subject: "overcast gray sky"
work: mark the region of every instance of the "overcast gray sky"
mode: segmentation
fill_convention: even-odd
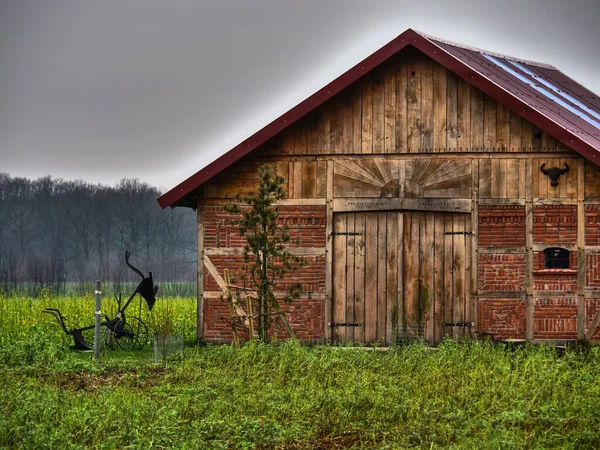
[[[0,171],[16,176],[38,177],[44,175],[112,184],[124,177],[137,177],[161,188],[171,188],[410,27],[449,40],[523,58],[550,63],[595,92],[600,94],[600,0],[301,0],[0,0]]]

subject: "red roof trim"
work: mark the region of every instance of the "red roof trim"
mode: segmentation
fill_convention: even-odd
[[[158,201],[162,208],[177,206],[181,200],[211,178],[271,138],[382,63],[407,46],[412,45],[419,50],[496,100],[502,103],[538,127],[544,130],[594,163],[600,164],[600,159],[598,150],[556,122],[539,111],[535,110],[518,98],[446,51],[431,38],[423,36],[411,29],[409,29],[287,112],[160,197]]]

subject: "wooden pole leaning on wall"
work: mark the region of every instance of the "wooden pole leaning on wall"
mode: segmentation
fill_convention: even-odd
[[[239,348],[240,344],[240,340],[239,336],[237,332],[237,327],[234,309],[233,296],[231,290],[231,286],[229,273],[229,269],[224,269],[224,279],[226,286],[226,300],[228,304],[230,321],[234,339],[234,345]]]
[[[248,324],[249,336],[249,340],[253,340],[254,338],[254,328],[253,319],[252,304],[252,300],[250,295],[247,295],[247,310]]]

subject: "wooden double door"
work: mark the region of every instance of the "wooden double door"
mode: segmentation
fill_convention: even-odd
[[[430,212],[404,212],[366,212],[338,213],[334,215],[333,250],[333,264],[332,339],[339,342],[348,341],[360,343],[389,345],[398,340],[412,340],[421,337],[431,344],[438,344],[445,335],[458,339],[471,331],[465,324],[472,322],[474,313],[471,303],[471,219],[470,214]]]

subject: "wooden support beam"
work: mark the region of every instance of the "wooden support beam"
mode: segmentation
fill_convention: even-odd
[[[204,255],[204,264],[205,266],[220,288],[226,295],[227,292],[227,285],[224,279],[220,275],[217,268],[213,264],[208,255]]]
[[[585,239],[585,161],[582,157],[578,162],[578,177],[577,200],[577,262],[578,266],[577,297],[577,338],[581,340],[586,337],[585,328],[586,324],[585,309],[586,258]],[[595,331],[594,327],[590,334],[590,338]]]
[[[204,306],[204,203],[202,190],[200,190],[200,194],[197,203],[197,231],[198,235],[197,252],[197,336],[198,340],[203,339],[204,335],[203,304]]]
[[[333,219],[334,169],[334,163],[331,159],[327,161],[326,200],[326,234],[325,273],[325,314],[324,323],[326,340],[331,342],[331,328],[329,325],[332,315],[332,291],[333,263]]]
[[[479,237],[478,223],[479,199],[479,169],[478,160],[473,158],[471,171],[472,175],[472,189],[471,212],[471,228],[473,235],[471,239],[471,284],[470,288],[471,296],[471,304],[470,306],[471,316],[466,319],[474,324],[474,330],[478,330],[477,316],[478,296],[478,259]]]
[[[526,259],[525,282],[526,288],[525,311],[526,339],[532,340],[534,336],[533,323],[534,325],[534,311],[533,288],[533,164],[531,158],[526,161],[526,178],[527,182],[526,187],[526,201],[525,205],[526,223],[525,231],[526,235]]]

